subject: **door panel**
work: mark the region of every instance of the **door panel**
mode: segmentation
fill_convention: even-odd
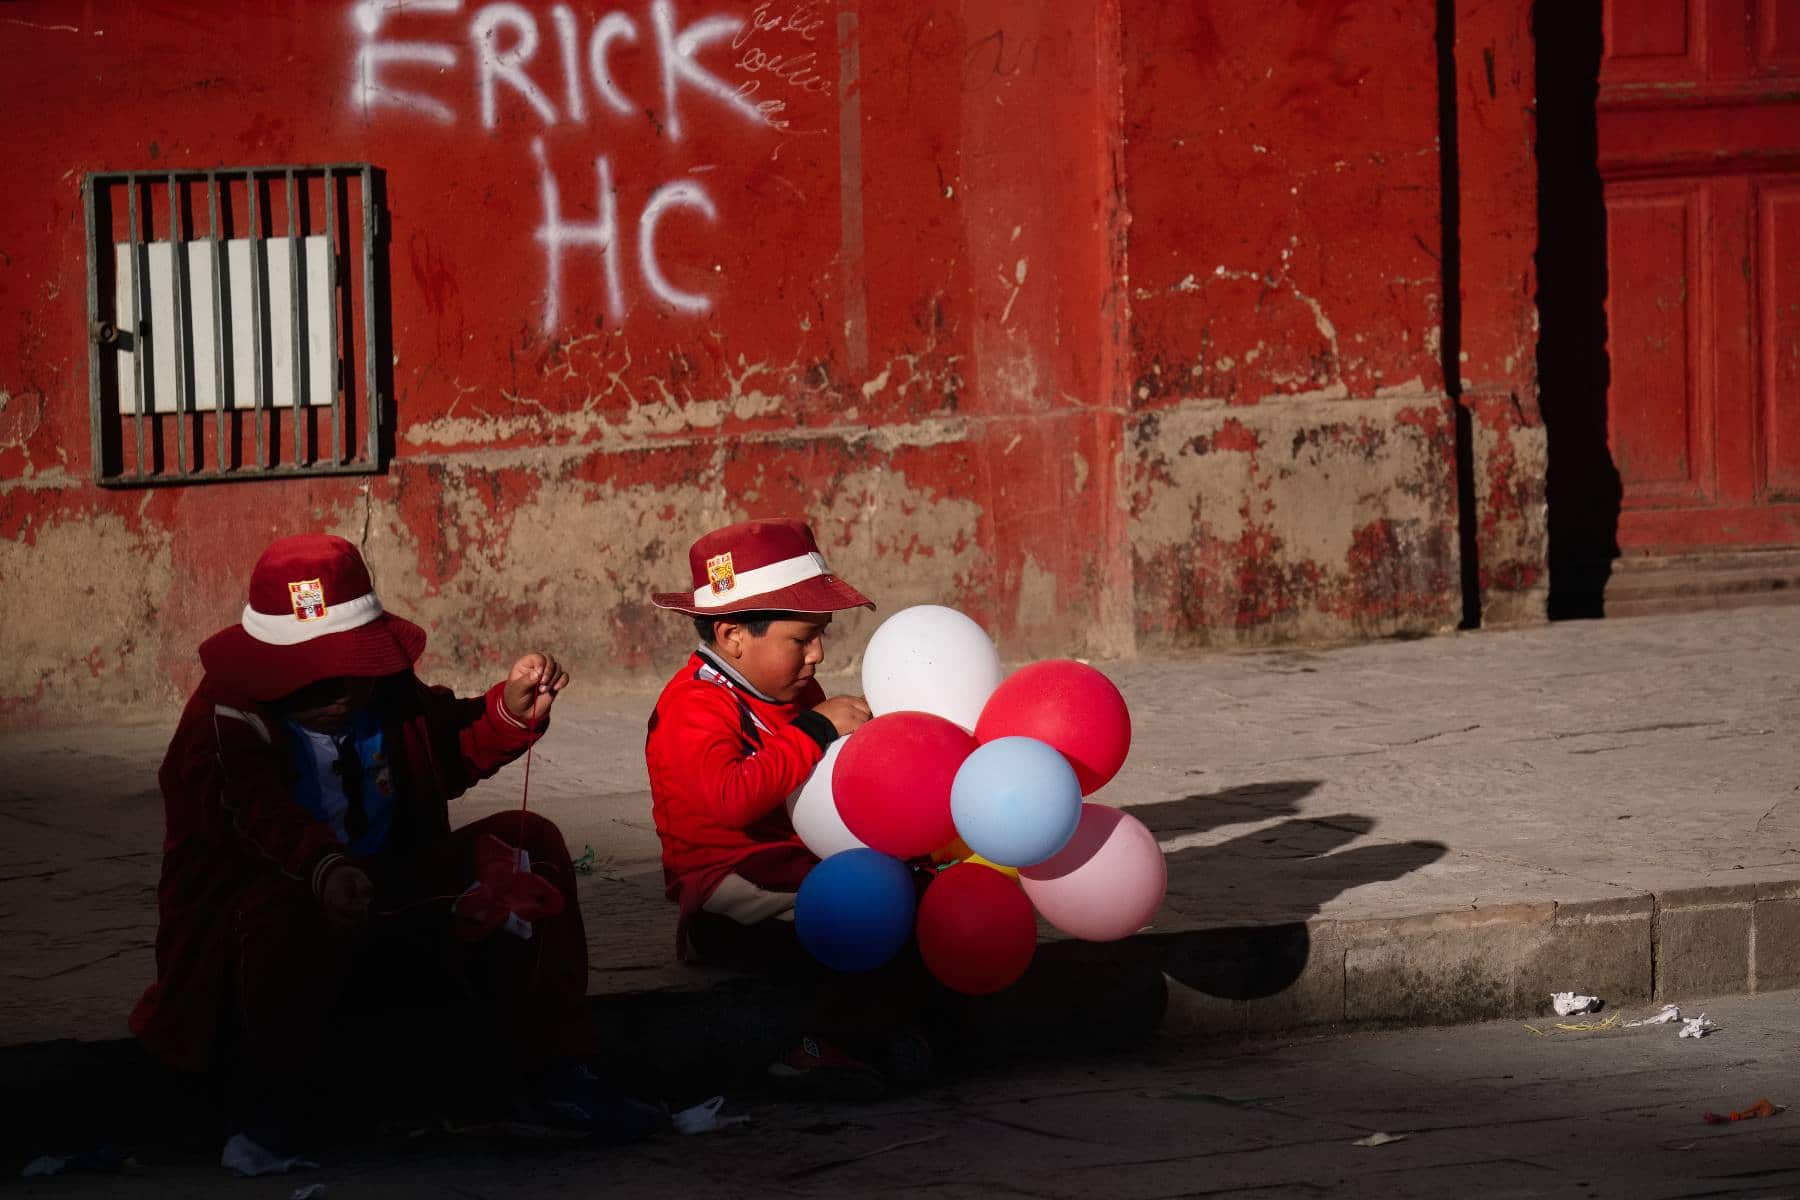
[[[1612,334],[1612,453],[1625,484],[1625,506],[1674,501],[1691,503],[1709,498],[1711,465],[1700,442],[1711,412],[1694,366],[1701,338],[1696,309],[1690,298],[1701,282],[1700,233],[1704,223],[1704,191],[1694,185],[1638,184],[1618,187],[1609,195],[1608,248]]]
[[[1759,187],[1760,213],[1758,232],[1760,288],[1758,298],[1760,336],[1758,350],[1764,469],[1761,481],[1763,494],[1774,500],[1800,500],[1800,183],[1789,182]]]
[[[1688,3],[1678,2],[1649,5],[1627,2],[1608,5],[1605,32],[1607,50],[1606,69],[1610,82],[1634,79],[1663,80],[1673,77],[1697,78],[1703,67],[1699,52],[1703,39],[1704,4],[1698,0]]]
[[[1800,544],[1800,277],[1800,4],[1800,0],[1606,0],[1597,129],[1599,162],[1607,211],[1608,441],[1622,486],[1617,542],[1623,552],[1685,553],[1727,546]]]
[[[1800,5],[1790,0],[1759,0],[1752,22],[1756,33],[1754,40],[1756,65],[1759,73],[1800,72]]]

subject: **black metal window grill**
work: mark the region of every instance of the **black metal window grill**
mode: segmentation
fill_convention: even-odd
[[[376,242],[381,229],[379,180],[369,164],[264,166],[200,171],[96,173],[84,179],[92,455],[97,484],[134,486],[293,476],[371,473],[381,469],[382,421]]]

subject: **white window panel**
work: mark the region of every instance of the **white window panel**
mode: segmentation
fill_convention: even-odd
[[[220,405],[215,355],[217,315],[213,275],[213,242],[201,240],[181,243],[190,302],[182,308],[181,329],[193,352],[186,370],[190,410],[213,411]],[[294,407],[294,309],[290,267],[290,238],[261,239],[262,267],[268,304],[260,315],[267,404],[278,409]],[[314,235],[300,239],[303,285],[301,326],[306,344],[304,404],[327,407],[335,401],[336,383],[332,360],[326,236]],[[148,323],[152,369],[144,384],[152,399],[145,412],[177,412],[174,256],[169,241],[155,241],[142,245],[148,264]],[[251,244],[249,239],[225,240],[225,289],[229,302],[227,340],[230,408],[240,411],[256,406]],[[122,329],[130,319],[135,274],[129,242],[115,244],[115,311]],[[121,413],[135,414],[135,340],[121,337],[116,351]]]

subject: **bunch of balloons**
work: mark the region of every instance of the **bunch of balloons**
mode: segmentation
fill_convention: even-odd
[[[833,742],[809,781],[787,801],[795,831],[822,862],[807,876],[796,898],[796,933],[815,958],[838,970],[867,970],[888,961],[915,931],[925,965],[948,987],[971,995],[999,991],[1023,975],[1036,949],[1036,913],[1069,936],[1094,941],[1119,940],[1145,925],[1161,905],[1167,868],[1153,834],[1125,811],[1082,800],[1114,777],[1130,750],[1130,717],[1119,690],[1098,670],[1071,660],[1040,661],[1005,677],[992,641],[974,621],[951,608],[929,605],[904,609],[879,626],[866,651],[861,682],[875,717],[853,735]],[[919,899],[906,861],[929,858],[941,867]]]

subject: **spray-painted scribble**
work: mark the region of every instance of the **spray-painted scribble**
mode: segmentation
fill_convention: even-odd
[[[446,124],[455,121],[455,110],[437,98],[388,84],[382,66],[411,64],[443,71],[456,67],[458,60],[455,47],[449,44],[376,40],[388,13],[404,7],[413,14],[452,13],[460,8],[462,0],[414,0],[409,5],[403,0],[363,0],[352,9],[353,21],[365,39],[357,52],[353,99],[365,112],[376,105],[388,105],[423,114]]]
[[[463,115],[456,95],[424,87],[467,63],[474,66],[473,99],[483,129],[498,129],[502,88],[521,99],[544,125],[587,122],[588,89],[621,117],[650,111],[652,98],[627,96],[611,71],[610,58],[616,44],[637,45],[645,40],[644,23],[622,10],[607,11],[594,24],[583,47],[579,18],[566,3],[554,6],[548,20],[558,49],[549,52],[543,21],[529,6],[509,0],[476,8],[466,27],[467,57],[461,53],[448,18],[462,14],[462,0],[362,0],[352,8],[352,22],[360,34],[351,99],[364,112],[383,106],[397,107],[453,124]],[[683,23],[672,0],[654,0],[648,7],[648,24],[660,81],[660,122],[672,142],[682,138],[681,106],[687,92],[705,97],[747,122],[771,124],[768,105],[752,103],[745,88],[728,81],[701,62],[709,47],[731,48],[747,27],[743,16],[709,15]],[[824,82],[808,71],[805,56],[776,56],[752,47],[758,69],[780,75],[803,91],[819,92]],[[404,13],[410,28],[437,33],[431,41],[387,37],[390,15]]]
[[[544,324],[547,332],[553,332],[558,325],[563,253],[566,246],[589,246],[601,256],[606,281],[608,318],[616,322],[622,318],[624,303],[620,269],[617,254],[617,203],[607,156],[595,159],[598,218],[585,224],[562,221],[559,186],[547,163],[542,140],[535,139],[532,150],[539,166],[542,202],[545,217],[536,237],[544,246],[547,264],[547,280]]]
[[[370,119],[390,114],[459,128],[471,118],[480,135],[498,137],[521,121],[539,130],[611,119],[626,134],[656,137],[678,147],[691,123],[683,113],[704,104],[745,121],[747,133],[791,130],[788,99],[764,96],[766,86],[791,97],[831,95],[834,82],[819,71],[817,42],[829,16],[816,2],[781,8],[767,0],[745,13],[679,13],[676,0],[650,0],[641,11],[607,10],[588,23],[566,2],[543,13],[515,0],[468,6],[461,0],[361,0],[350,8],[356,36],[351,101]],[[561,288],[569,252],[597,253],[605,284],[607,320],[622,321],[630,300],[621,248],[635,245],[637,275],[651,300],[690,317],[712,311],[716,298],[672,283],[658,256],[659,227],[665,217],[682,209],[714,225],[720,217],[712,195],[696,180],[680,178],[660,183],[634,221],[620,210],[610,154],[594,157],[597,192],[593,220],[565,219],[561,188],[540,135],[530,141],[543,217],[534,235],[545,255],[544,331],[554,334],[562,320]],[[614,70],[614,56],[627,49],[653,56],[657,95],[633,95]],[[742,78],[733,83],[719,69],[735,70]]]
[[[678,290],[663,275],[657,260],[655,239],[657,224],[668,211],[676,207],[687,207],[700,211],[709,221],[716,221],[716,210],[704,190],[696,182],[681,180],[665,184],[652,196],[639,222],[638,241],[640,268],[650,289],[664,303],[678,311],[694,314],[706,312],[712,305],[707,297]]]

